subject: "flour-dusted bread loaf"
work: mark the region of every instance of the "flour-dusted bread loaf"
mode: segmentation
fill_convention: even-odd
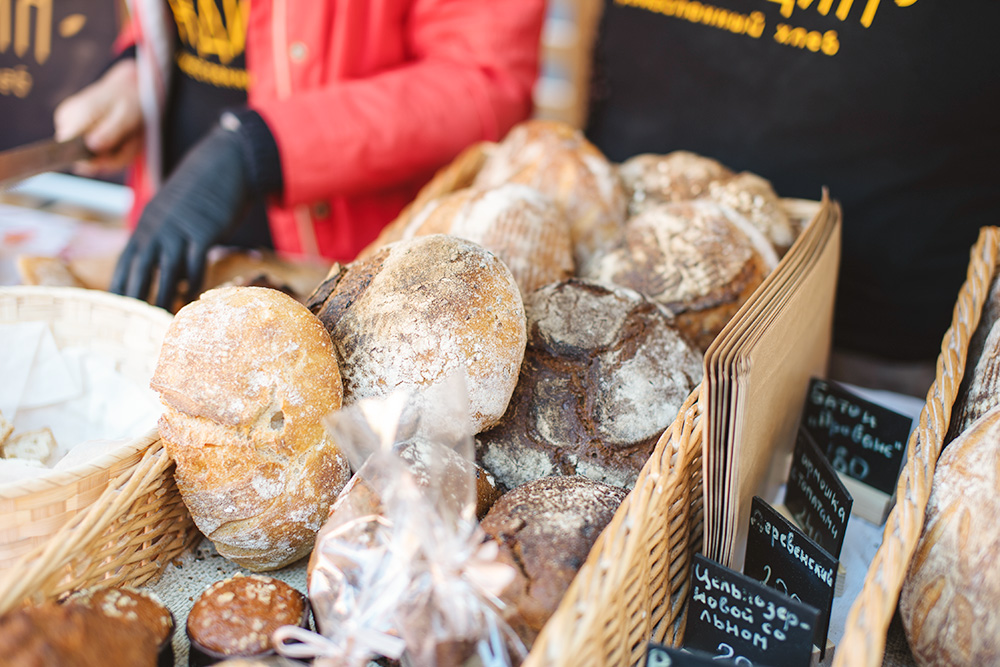
[[[293,298],[276,290],[259,287],[229,287],[209,291],[180,310],[168,329],[151,383],[165,407],[158,426],[166,447],[177,466],[175,476],[179,490],[199,529],[214,542],[219,553],[254,572],[285,566],[308,553],[334,499],[349,479],[350,471],[345,458],[323,428],[321,417],[342,407],[341,377],[329,335],[317,318]]]
[[[310,298],[307,304],[328,329],[336,350],[343,378],[345,405],[364,398],[385,396],[397,389],[417,390],[443,382],[455,372],[464,372],[473,433],[489,427],[501,417],[514,390],[526,340],[524,309],[520,291],[508,267],[495,255],[476,243],[448,235],[437,234],[404,240],[386,246],[366,258],[335,269]]]
[[[630,289],[573,279],[543,287],[529,295],[526,304],[529,339],[519,381],[504,418],[495,427],[477,436],[477,459],[508,489],[544,476],[580,474],[616,486],[631,487],[662,431],[671,424],[685,399],[702,378],[702,355],[674,327],[668,310]]]
[[[503,615],[529,648],[543,626],[555,611],[578,570],[583,564],[600,533],[611,520],[626,495],[626,490],[578,476],[560,476],[543,478],[518,487],[501,496],[482,522],[483,530],[501,545],[498,560],[512,566],[516,572],[514,579],[499,596],[506,604]]]
[[[779,261],[771,243],[746,219],[708,199],[650,205],[627,221],[624,242],[617,248],[599,259],[583,277],[602,282],[609,282],[631,288],[666,306],[676,317],[677,326],[704,352],[729,320]]]
[[[488,190],[462,189],[433,200],[417,213],[403,232],[403,238],[439,233],[454,235],[481,245],[495,254],[508,266],[523,294],[547,284],[571,277],[575,273],[569,222],[563,209],[548,196],[526,185],[508,183]]]
[[[614,165],[578,130],[564,123],[542,120],[530,120],[515,126],[489,156],[476,177],[473,186],[483,189],[494,188],[509,182],[521,183],[536,188],[551,197],[566,210],[571,226],[575,262],[578,268],[588,263],[594,254],[616,243],[620,237],[627,207],[627,197]]]
[[[782,206],[781,201],[770,182],[758,175],[748,172],[742,172],[727,179],[714,181],[709,184],[708,197],[720,204],[730,208],[748,220],[770,241],[779,255],[783,255],[793,243],[798,233],[796,226]]]
[[[711,183],[733,177],[733,171],[716,160],[688,151],[679,150],[664,154],[642,154],[631,157],[618,165],[618,171],[629,199],[629,209],[634,215],[650,204],[693,200],[708,195]]]
[[[899,608],[912,652],[919,665],[1000,665],[1000,524],[996,521],[1000,513],[1000,408],[995,408],[973,423],[963,435],[946,446],[936,466],[922,533],[901,592]]]

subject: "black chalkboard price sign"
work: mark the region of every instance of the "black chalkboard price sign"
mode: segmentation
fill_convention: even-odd
[[[816,607],[819,613],[815,628],[814,643],[824,652],[835,591],[838,561],[758,496],[752,500],[744,574],[809,605]]]
[[[650,643],[647,648],[646,667],[731,667],[736,664],[731,660],[699,651],[693,651],[689,649],[681,649],[664,646],[654,643]]]
[[[834,557],[840,557],[847,525],[853,503],[853,498],[836,473],[828,459],[805,429],[799,428],[786,487],[785,504],[799,528]]]
[[[906,444],[912,425],[911,418],[864,399],[837,383],[814,378],[810,382],[803,418],[804,426],[829,459],[835,470],[889,495],[893,494],[902,463]]]
[[[683,644],[684,648],[702,651],[745,667],[765,666],[798,667],[810,666],[814,634],[819,613],[815,607],[794,599],[753,579],[696,554],[693,560],[692,583],[688,599],[688,617]]]

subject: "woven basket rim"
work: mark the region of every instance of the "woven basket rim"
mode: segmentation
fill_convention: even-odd
[[[71,485],[91,475],[112,469],[115,465],[142,452],[159,438],[157,429],[153,427],[143,434],[135,437],[119,447],[94,459],[70,468],[0,486],[0,499],[14,500],[25,496]],[[165,332],[174,316],[165,310],[134,298],[97,290],[77,287],[61,287],[16,285],[12,286],[0,286],[0,300],[8,298],[52,298],[81,301],[117,309],[129,314],[153,321],[161,320]],[[0,325],[11,322],[0,321]]]
[[[131,439],[114,450],[94,459],[70,468],[57,470],[52,469],[53,474],[46,474],[7,484],[0,486],[0,499],[15,500],[25,496],[71,485],[94,474],[112,469],[115,465],[146,450],[159,438],[158,429],[154,426],[141,436]]]

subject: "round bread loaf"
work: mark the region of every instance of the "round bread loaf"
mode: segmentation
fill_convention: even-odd
[[[503,610],[506,619],[528,647],[557,608],[577,572],[586,560],[591,548],[626,496],[626,490],[578,476],[559,476],[539,479],[511,490],[498,500],[482,522],[483,531],[501,544],[497,560],[515,568],[515,578],[499,596],[508,606]]]
[[[709,184],[708,196],[719,204],[730,208],[750,222],[771,242],[779,256],[784,254],[793,243],[798,233],[795,225],[782,206],[779,198],[769,181],[751,172],[742,172],[727,179],[714,181]]]
[[[341,408],[342,388],[336,358],[327,332],[315,316],[293,298],[276,290],[258,287],[229,287],[209,291],[179,311],[168,329],[151,383],[165,407],[158,426],[168,452],[176,462],[175,476],[180,493],[199,529],[213,542],[221,555],[253,571],[281,568],[308,553],[334,499],[349,479],[349,465],[320,422],[322,416]]]
[[[649,204],[686,201],[709,195],[711,183],[732,177],[734,172],[716,160],[688,151],[678,150],[665,154],[640,154],[627,159],[617,167],[628,197],[630,213],[636,214]]]
[[[495,254],[507,265],[523,294],[549,283],[569,278],[574,272],[570,225],[563,210],[552,199],[532,187],[509,182],[489,190],[462,189],[431,201],[415,215],[403,232],[402,238],[410,238],[436,233],[450,234],[481,245]]]
[[[666,306],[676,317],[677,326],[704,352],[729,320],[774,267],[779,259],[769,241],[749,222],[714,202],[702,199],[649,206],[628,221],[623,244],[597,261],[583,277],[629,287]]]
[[[511,182],[528,185],[546,194],[563,207],[570,222],[575,262],[578,268],[586,264],[594,254],[610,247],[619,240],[627,209],[627,197],[614,165],[578,130],[565,123],[542,120],[528,120],[514,127],[489,156],[475,178],[474,187],[487,190]]]
[[[700,381],[703,372],[701,356],[672,325],[672,316],[664,308],[630,289],[573,279],[543,287],[529,295],[526,304],[529,338],[520,378],[507,411],[497,426],[477,436],[477,459],[508,489],[552,474],[578,474],[616,486],[631,487],[661,433],[671,424],[685,399]]]
[[[1000,665],[1000,530],[996,518],[1000,513],[1000,408],[994,408],[973,423],[965,433],[946,447],[936,466],[922,533],[901,592],[899,610],[913,655],[919,665]]]
[[[523,303],[516,283],[507,266],[495,255],[476,243],[448,235],[437,234],[399,241],[384,247],[365,259],[337,268],[317,289],[307,303],[329,331],[337,353],[344,384],[345,405],[369,397],[383,397],[398,389],[416,389],[443,382],[455,371],[464,371],[472,433],[488,428],[502,416],[513,391],[524,352],[526,335]]]

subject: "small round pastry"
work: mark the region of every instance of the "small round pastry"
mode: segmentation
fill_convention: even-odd
[[[345,406],[365,398],[384,397],[398,389],[419,390],[443,383],[455,373],[464,371],[472,433],[488,428],[502,416],[515,385],[525,346],[524,310],[520,291],[508,267],[494,254],[475,243],[449,235],[436,234],[397,241],[356,262],[336,268],[306,303],[328,330],[338,357],[344,384]]]
[[[510,269],[523,295],[543,285],[571,277],[574,271],[573,254],[569,223],[563,210],[556,202],[536,189],[516,183],[507,183],[488,190],[462,189],[431,201],[415,215],[402,233],[402,239],[437,233],[449,234],[477,243],[497,255]]]
[[[151,383],[165,408],[158,427],[169,455],[176,461],[175,479],[181,495],[200,531],[213,542],[221,555],[253,571],[275,570],[308,554],[333,500],[351,476],[348,463],[321,423],[321,417],[341,408],[342,388],[337,361],[329,336],[320,321],[295,299],[279,291],[261,287],[230,287],[210,290],[180,310],[168,329]]]
[[[627,492],[623,489],[600,483],[581,476],[554,476],[533,481],[509,491],[498,500],[482,522],[485,533],[501,545],[497,560],[513,567],[516,572],[514,579],[499,596],[507,605],[504,610],[505,618],[529,648],[540,631],[558,607],[562,598],[601,532],[611,520]]]
[[[501,423],[477,436],[477,459],[507,489],[550,474],[581,475],[616,486],[631,487],[662,432],[671,424],[685,399],[702,379],[702,356],[675,327],[670,313],[662,306],[627,288],[575,279],[542,287],[529,295],[526,306],[529,339],[519,382]]]
[[[65,604],[72,604],[91,609],[109,618],[123,621],[135,627],[129,629],[142,633],[151,632],[158,643],[157,660],[157,667],[172,667],[174,663],[174,655],[172,641],[175,629],[175,622],[173,614],[155,594],[147,590],[124,587],[104,587],[87,589],[73,594],[66,599]]]
[[[946,446],[937,463],[926,510],[924,526],[900,594],[899,611],[913,656],[919,666],[972,666],[1000,664],[1000,531],[996,519],[1000,512],[1000,408],[993,408],[971,424],[965,432]]]
[[[648,205],[660,203],[687,201],[708,195],[711,183],[733,177],[733,171],[716,160],[688,151],[678,150],[665,154],[642,154],[631,157],[618,165],[618,172],[629,198],[629,210],[634,215]]]
[[[275,578],[256,574],[245,576],[238,574],[214,583],[202,592],[191,607],[186,624],[186,630],[191,646],[190,667],[200,667],[233,657],[253,658],[269,656],[276,653],[270,636],[279,627],[290,625],[308,628],[310,612],[307,598],[293,587]]]
[[[87,606],[49,602],[21,607],[0,616],[0,663],[5,665],[28,666],[71,665],[75,667],[106,667],[110,665],[127,665],[131,667],[157,667],[159,640],[152,630],[120,617],[109,616]]]
[[[615,166],[580,131],[565,123],[537,119],[523,122],[513,128],[489,156],[478,173],[473,184],[478,189],[491,189],[510,182],[525,184],[543,192],[563,207],[570,222],[575,262],[578,268],[588,263],[593,255],[613,245],[619,240],[628,202]]]
[[[702,200],[651,205],[627,221],[624,244],[598,260],[584,277],[601,282],[609,282],[631,288],[662,304],[675,315],[677,326],[704,352],[730,319],[776,265],[778,258],[771,243],[746,219],[710,200]]]

